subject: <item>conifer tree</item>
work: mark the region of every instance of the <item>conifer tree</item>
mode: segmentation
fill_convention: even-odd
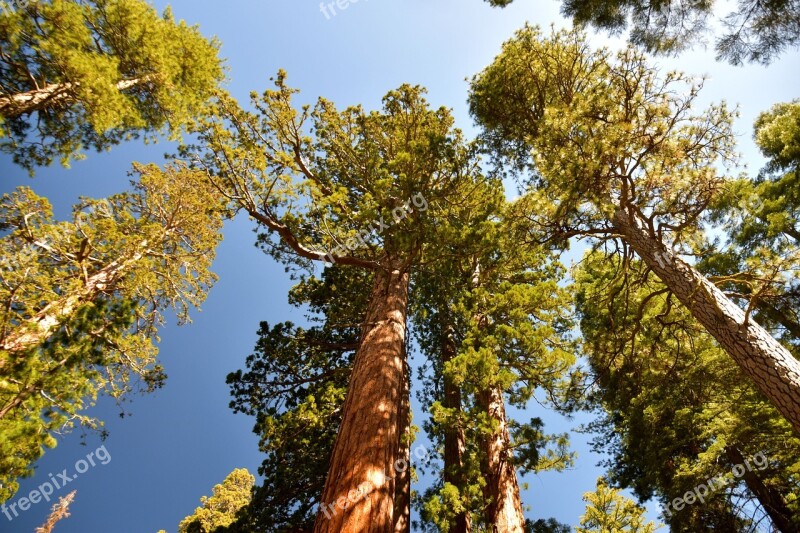
[[[651,522],[645,522],[644,509],[638,506],[632,501],[622,495],[615,489],[609,487],[603,478],[599,478],[595,492],[588,492],[583,496],[587,504],[585,514],[581,517],[580,526],[575,530],[579,533],[653,533],[657,526]]]
[[[585,352],[593,372],[592,404],[600,410],[602,417],[590,426],[600,434],[594,443],[598,451],[611,455],[607,464],[611,482],[633,489],[643,501],[657,495],[663,506],[667,523],[676,530],[709,531],[719,530],[748,531],[754,521],[749,515],[754,503],[780,531],[796,531],[797,501],[800,488],[793,476],[799,466],[800,442],[791,427],[755,389],[683,307],[676,306],[661,282],[649,275],[641,262],[633,262],[626,270],[605,260],[602,253],[587,254],[576,274],[577,303]]]
[[[30,463],[41,455],[43,446],[55,446],[53,433],[81,424],[95,428],[99,422],[81,413],[103,392],[119,400],[136,390],[150,391],[160,386],[165,376],[156,359],[157,328],[164,322],[164,310],[174,308],[180,322],[188,321],[188,307],[199,305],[216,278],[210,269],[225,214],[221,201],[202,175],[179,166],[162,170],[154,166],[135,166],[138,178],[132,191],[101,200],[84,199],[74,208],[72,221],[54,221],[49,203],[25,186],[0,198],[0,226],[6,231],[0,240],[0,300],[3,310],[0,316],[0,474],[0,499],[5,500],[16,490],[16,478],[30,473]]]
[[[724,29],[715,42],[716,58],[739,66],[746,61],[768,64],[788,49],[796,48],[800,42],[800,6],[795,2],[780,0],[737,0],[735,9],[716,20],[719,4],[711,0],[691,2],[667,0],[615,0],[609,1],[583,0],[563,0],[562,13],[571,19],[576,27],[590,26],[614,34],[629,29],[628,40],[651,53],[664,54],[675,54],[702,43],[715,26]],[[494,6],[506,7],[515,0],[485,0]]]
[[[203,111],[206,101],[223,77],[217,41],[205,39],[196,28],[174,19],[169,9],[161,16],[144,0],[38,0],[24,2],[0,1],[0,150],[12,154],[15,162],[32,172],[36,166],[47,165],[57,158],[64,164],[80,156],[81,148],[103,150],[123,140],[143,134],[149,140],[166,131],[175,138],[182,127]]]
[[[247,358],[246,369],[230,373],[227,379],[233,398],[230,406],[234,411],[254,416],[256,420],[253,430],[260,437],[260,449],[267,455],[258,471],[264,480],[256,489],[244,517],[236,524],[242,531],[311,531],[318,510],[337,430],[341,422],[342,410],[354,353],[357,349],[371,277],[368,271],[333,266],[324,270],[321,279],[313,277],[302,280],[289,294],[293,306],[307,306],[310,327],[297,327],[288,322],[271,326],[262,322],[254,353]]]
[[[201,501],[201,506],[197,507],[192,515],[188,516],[179,524],[178,533],[220,533],[235,522],[237,513],[250,502],[251,492],[255,479],[246,469],[234,469],[221,484],[214,486],[210,497],[202,496]]]
[[[729,181],[719,175],[716,164],[731,158],[733,136],[730,130],[731,114],[722,104],[696,114],[691,108],[700,86],[680,73],[658,74],[643,55],[629,48],[614,55],[605,50],[591,50],[581,32],[557,32],[548,38],[528,26],[507,43],[494,63],[472,81],[471,110],[486,130],[485,137],[497,155],[534,170],[531,190],[522,201],[527,202],[532,239],[566,240],[572,237],[590,237],[629,260],[635,253],[716,340],[790,423],[800,431],[800,363],[786,348],[687,260],[679,256],[695,254],[694,243],[702,240],[703,218],[709,214],[709,205],[722,195]]]
[[[322,261],[371,271],[372,284],[339,428],[321,504],[341,506],[341,511],[329,518],[320,509],[314,531],[336,531],[369,527],[374,531],[395,531],[395,492],[398,467],[407,456],[406,441],[407,393],[406,326],[409,282],[416,266],[439,260],[436,218],[453,203],[470,203],[470,188],[482,179],[447,109],[430,109],[420,88],[405,85],[385,96],[382,111],[367,112],[357,106],[338,111],[331,102],[321,99],[314,107],[295,108],[291,101],[295,91],[286,85],[282,71],[276,80],[276,89],[252,97],[256,113],[243,111],[231,98],[221,94],[216,104],[217,116],[200,122],[197,132],[205,147],[199,154],[190,148],[185,151],[236,208],[245,212],[259,225],[259,245],[278,260],[303,267]],[[367,485],[374,487],[363,497],[353,495]]]
[[[440,531],[486,530],[491,531],[523,531],[525,523],[516,470],[537,471],[568,466],[572,460],[566,449],[566,437],[544,435],[539,418],[522,425],[505,415],[506,395],[516,407],[524,408],[538,388],[559,397],[574,361],[566,333],[569,329],[569,299],[557,284],[561,271],[552,254],[544,250],[516,246],[514,226],[508,220],[514,212],[502,199],[502,191],[496,187],[473,193],[484,198],[481,209],[459,214],[451,221],[453,235],[446,245],[450,259],[415,285],[415,324],[423,348],[433,362],[436,397],[428,399],[433,417],[428,429],[443,448],[441,483],[427,495],[422,515]]]

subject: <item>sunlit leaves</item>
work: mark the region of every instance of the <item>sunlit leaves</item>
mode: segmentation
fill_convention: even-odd
[[[66,166],[70,160],[83,157],[80,149],[106,149],[121,141],[144,134],[147,141],[165,133],[177,139],[183,126],[205,111],[206,102],[223,77],[222,64],[217,56],[219,43],[205,39],[196,28],[175,20],[168,9],[162,16],[143,0],[100,0],[96,1],[50,0],[25,3],[17,8],[4,4],[0,16],[0,72],[3,80],[0,98],[0,149],[13,155],[15,161],[32,173],[36,166],[48,165],[57,158]]]

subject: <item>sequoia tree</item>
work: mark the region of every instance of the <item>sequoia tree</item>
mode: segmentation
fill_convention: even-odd
[[[516,407],[525,408],[536,390],[545,390],[545,402],[559,395],[574,360],[566,334],[569,329],[569,299],[558,285],[561,269],[553,254],[543,248],[517,247],[509,208],[498,185],[474,191],[473,195],[482,199],[481,208],[455,215],[451,221],[452,235],[441,247],[449,252],[447,261],[441,261],[433,272],[424,267],[414,289],[414,322],[421,346],[432,362],[433,374],[426,402],[431,405],[432,420],[427,426],[433,441],[442,444],[442,479],[427,495],[422,516],[440,531],[460,532],[472,530],[521,532],[526,528],[516,471],[539,471],[564,468],[572,462],[566,450],[566,437],[545,435],[539,418],[523,425],[506,416],[506,396]]]
[[[219,43],[205,39],[196,28],[174,20],[169,9],[161,16],[144,0],[41,0],[27,2],[0,2],[0,150],[12,154],[15,162],[32,172],[35,166],[50,164],[56,157],[66,164],[85,148],[104,149],[123,140],[143,134],[150,140],[166,130],[175,138],[181,127],[203,110],[206,101],[224,76],[218,55]]]
[[[451,203],[470,203],[470,186],[481,179],[448,110],[429,108],[421,88],[405,85],[387,94],[382,111],[367,112],[358,106],[339,111],[332,103],[321,98],[315,107],[294,108],[291,101],[294,90],[286,85],[283,71],[275,81],[277,88],[252,97],[256,113],[244,111],[223,93],[216,102],[216,114],[197,125],[203,147],[199,152],[186,148],[196,166],[206,171],[209,180],[227,197],[234,208],[245,211],[259,226],[258,244],[274,258],[302,267],[324,262],[371,271],[372,282],[339,429],[315,527],[317,532],[366,529],[389,532],[395,530],[395,481],[404,452],[407,395],[406,370],[406,323],[410,277],[418,264],[437,261],[436,219]]]
[[[717,163],[732,158],[731,113],[721,104],[696,114],[691,107],[701,86],[680,73],[670,72],[661,77],[641,53],[629,48],[614,55],[605,50],[591,50],[581,32],[559,32],[545,38],[535,29],[527,26],[503,46],[503,51],[490,66],[473,80],[470,101],[472,113],[485,129],[487,142],[500,154],[523,166],[530,164],[532,189],[521,201],[527,204],[532,239],[564,239],[583,235],[616,247],[625,255],[634,251],[736,362],[795,428],[800,430],[800,362],[769,333],[680,255],[695,252],[689,245],[702,237],[702,220],[711,202],[723,192],[729,181],[719,175]]]
[[[335,265],[324,270],[320,279],[313,277],[304,279],[290,291],[290,302],[295,306],[307,306],[310,327],[299,327],[289,322],[273,325],[262,322],[254,352],[246,358],[246,369],[230,373],[227,379],[233,399],[230,405],[234,411],[255,417],[254,431],[259,437],[259,448],[266,456],[258,470],[264,482],[256,487],[253,498],[236,527],[243,531],[312,531],[323,490],[338,427],[341,423],[343,405],[354,354],[358,346],[360,329],[371,280],[367,270],[345,268]]]

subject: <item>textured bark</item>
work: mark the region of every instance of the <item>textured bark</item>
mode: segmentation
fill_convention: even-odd
[[[62,102],[71,103],[76,99],[75,91],[78,87],[78,83],[65,82],[56,84],[48,84],[43,87],[28,91],[7,96],[0,97],[0,116],[10,119],[46,109]],[[152,76],[120,81],[116,84],[116,88],[121,91],[125,90],[150,80]]]
[[[692,267],[676,257],[660,242],[654,231],[633,215],[618,209],[612,220],[615,229],[691,313],[719,343],[796,430],[800,432],[800,362],[763,328],[752,320],[718,288]]]
[[[409,274],[393,267],[376,271],[371,296],[366,315],[361,344],[356,354],[343,412],[343,418],[335,444],[315,526],[315,532],[360,532],[364,531],[390,533],[394,531],[394,512],[396,463],[400,457],[399,437],[405,369],[405,330],[408,295]]]
[[[400,419],[399,444],[400,468],[397,474],[394,511],[394,533],[409,533],[411,524],[410,518],[411,506],[411,438],[410,377],[410,368],[404,357],[404,383],[402,395],[400,401]]]
[[[487,482],[484,491],[487,501],[487,519],[492,528],[492,533],[524,533],[524,519],[518,482],[515,469],[510,460],[510,439],[502,391],[496,388],[480,392],[478,400],[482,408],[495,424],[495,431],[483,441],[484,451],[484,476]]]
[[[444,432],[444,453],[443,478],[445,483],[449,483],[458,488],[462,494],[466,484],[463,469],[463,460],[466,444],[464,429],[460,424],[456,427],[447,427]],[[443,389],[443,406],[456,412],[461,412],[462,406],[461,389],[445,375]],[[448,324],[443,326],[441,355],[443,366],[457,355],[457,349],[452,329]],[[454,522],[449,529],[449,533],[468,533],[472,530],[469,513],[463,512],[455,516]]]
[[[774,526],[782,533],[799,533],[800,528],[792,522],[793,514],[787,506],[786,502],[781,493],[773,488],[766,485],[756,471],[745,466],[744,480],[748,488],[756,497],[770,518]],[[741,453],[736,447],[728,446],[725,450],[731,465],[746,465],[745,459]]]

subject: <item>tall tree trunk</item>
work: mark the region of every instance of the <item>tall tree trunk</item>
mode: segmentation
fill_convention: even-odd
[[[484,475],[486,482],[484,493],[488,502],[487,511],[487,519],[491,525],[493,533],[524,533],[524,521],[519,486],[515,469],[510,460],[510,439],[502,391],[494,387],[479,393],[478,398],[481,407],[495,424],[494,432],[484,440]]]
[[[79,83],[65,82],[64,83],[48,84],[43,87],[20,93],[0,97],[0,116],[10,119],[46,109],[56,104],[63,102],[70,104],[76,99],[74,90],[78,88]],[[122,91],[153,79],[153,75],[149,75],[138,78],[119,81],[116,85],[117,90]]]
[[[463,468],[463,460],[466,444],[464,429],[460,423],[455,427],[447,427],[444,432],[444,452],[443,479],[445,483],[449,483],[458,488],[459,492],[463,495],[466,484]],[[461,389],[445,374],[443,389],[443,406],[460,414],[462,407]],[[457,355],[457,348],[452,326],[446,323],[442,329],[442,337],[441,358],[443,367]],[[463,512],[456,515],[454,523],[450,525],[449,533],[471,533],[471,525],[469,512]]]
[[[394,533],[410,533],[411,489],[411,441],[412,437],[411,430],[410,385],[410,368],[407,361],[407,357],[404,357],[404,383],[402,395],[400,401],[400,429],[398,433],[399,441],[399,466],[396,483],[394,513]]]
[[[796,430],[800,432],[800,362],[762,327],[747,317],[741,309],[695,269],[675,256],[663,245],[653,229],[648,227],[637,217],[622,210],[617,210],[612,219],[614,228],[692,314],[719,343]]]
[[[747,487],[756,497],[770,518],[776,528],[782,533],[799,533],[800,528],[792,522],[793,514],[788,507],[785,500],[779,491],[766,485],[758,474],[745,466],[746,462],[739,449],[733,446],[727,446],[725,452],[732,466],[741,465],[745,468],[744,479]]]
[[[405,331],[408,296],[409,273],[392,267],[376,271],[360,346],[356,353],[343,413],[343,419],[337,436],[314,530],[318,533],[361,532],[393,533],[394,529],[394,511],[396,464],[400,457],[399,442],[400,421],[405,369]]]

